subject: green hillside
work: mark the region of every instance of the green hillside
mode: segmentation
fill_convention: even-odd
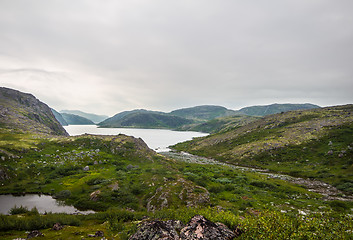
[[[199,106],[174,110],[168,114],[173,115],[185,118],[199,120],[209,120],[221,117],[231,116],[236,114],[236,112],[232,110],[230,110],[224,107],[220,106],[206,105],[202,105],[204,106]]]
[[[186,131],[193,131],[209,133],[225,132],[235,128],[239,128],[239,127],[256,120],[260,118],[260,117],[241,115],[234,115],[236,116],[223,117],[210,120],[205,122],[181,126],[180,128],[177,128],[177,130]]]
[[[316,108],[320,108],[319,106],[312,104],[307,103],[305,104],[275,104],[259,106],[252,106],[243,108],[237,111],[238,114],[243,114],[253,116],[263,116],[284,112],[298,110],[312,109]]]
[[[218,160],[238,165],[264,168],[277,172],[283,172],[292,175],[320,179],[327,182],[332,183],[340,189],[353,193],[353,138],[353,105],[339,106],[319,109],[295,111],[280,114],[270,115],[241,127],[222,133],[215,134],[196,140],[178,144],[174,148],[180,150],[203,156],[211,157]]]
[[[67,124],[72,125],[95,125],[93,124],[95,123],[88,119],[77,115],[65,113],[61,113],[61,115],[67,123]]]
[[[98,124],[101,127],[122,127],[143,128],[159,128],[174,129],[183,125],[190,124],[194,121],[176,116],[172,116],[162,113],[138,111],[139,112],[131,112],[124,114],[120,114],[116,115],[110,119],[108,119]]]

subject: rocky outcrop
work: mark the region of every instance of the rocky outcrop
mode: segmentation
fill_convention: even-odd
[[[184,240],[201,240],[208,239],[227,240],[234,239],[237,235],[228,228],[228,227],[221,223],[214,223],[210,221],[204,217],[200,215],[195,215],[189,222],[186,227],[183,228],[180,233],[180,239]]]
[[[53,114],[50,108],[45,104],[37,99],[32,95],[8,88],[0,87],[0,126],[12,129],[21,130],[26,132],[46,134],[53,135],[61,135],[68,136],[66,131],[56,119]]]
[[[130,240],[180,240],[178,232],[185,226],[179,221],[170,220],[166,221],[160,221],[156,220],[154,221],[147,221],[142,223],[139,227],[138,231],[133,235],[128,239]]]
[[[171,220],[165,221],[148,221],[141,223],[137,232],[128,239],[131,240],[155,240],[159,239],[168,240],[230,240],[240,235],[239,231],[235,232],[231,231],[228,227],[221,223],[215,223],[210,221],[204,217],[200,215],[195,215],[189,222],[185,227],[180,221]]]

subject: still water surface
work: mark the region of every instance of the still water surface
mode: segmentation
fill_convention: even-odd
[[[169,151],[168,146],[173,145],[177,143],[185,141],[190,140],[195,137],[200,137],[208,135],[207,133],[194,132],[190,131],[176,131],[161,129],[152,129],[118,128],[99,128],[95,125],[70,125],[64,127],[68,133],[72,136],[79,135],[87,133],[91,134],[106,135],[114,135],[123,134],[136,137],[137,138],[142,138],[149,147],[159,152],[165,151]]]
[[[93,211],[79,211],[74,207],[61,204],[60,202],[47,195],[27,194],[24,196],[0,195],[0,214],[9,214],[10,209],[15,206],[19,207],[21,206],[26,207],[30,210],[35,207],[36,207],[39,213],[51,212],[54,213],[67,213],[71,214],[76,213],[80,213],[84,214],[93,213]]]

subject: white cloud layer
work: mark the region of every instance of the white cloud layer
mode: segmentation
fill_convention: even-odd
[[[209,0],[151,0],[107,1],[89,0],[1,0],[0,5],[0,85],[32,93],[55,109],[78,109],[89,112],[112,115],[120,111],[141,108],[168,111],[178,108],[206,104],[222,105],[234,109],[250,105],[291,102],[296,103],[310,102],[324,106],[349,103],[353,103],[353,70],[352,66],[353,58],[353,1],[347,0],[334,1],[324,0],[252,0],[248,1],[232,0],[213,1]]]

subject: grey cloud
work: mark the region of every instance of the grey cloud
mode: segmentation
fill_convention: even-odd
[[[279,102],[310,102],[325,105],[352,103],[353,95],[346,89],[353,89],[351,64],[353,60],[353,16],[351,12],[353,1],[343,0],[338,2],[313,0],[285,1],[276,0],[266,1],[236,1],[232,0],[216,1],[165,1],[161,0],[147,1],[85,1],[3,0],[0,4],[0,62],[3,70],[8,70],[7,74],[0,74],[0,84],[28,90],[41,96],[56,108],[79,108],[86,111],[109,114],[134,108],[144,108],[169,111],[175,108],[204,104],[220,104],[235,109],[246,105]],[[35,72],[29,77],[19,73],[20,69],[42,69],[43,73]],[[58,101],[53,100],[58,94]]]

